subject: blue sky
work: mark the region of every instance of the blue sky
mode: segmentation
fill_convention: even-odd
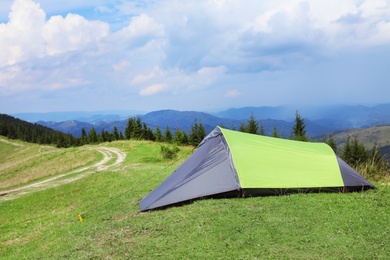
[[[163,109],[206,111],[222,110],[230,107],[296,105],[355,104],[373,105],[390,102],[390,1],[376,0],[314,0],[308,1],[282,0],[268,1],[210,0],[206,1],[192,0],[141,1],[75,0],[64,1],[42,0],[1,0],[0,8],[0,113],[67,111],[126,110],[149,111]]]

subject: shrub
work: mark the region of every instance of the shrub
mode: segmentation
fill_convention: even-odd
[[[389,163],[385,157],[381,156],[380,152],[378,148],[374,147],[370,152],[369,155],[370,155],[366,161],[359,163],[355,166],[355,169],[362,175],[367,178],[380,179],[386,179],[390,177],[390,174]]]
[[[171,148],[167,146],[163,146],[163,144],[161,147],[161,151],[163,158],[172,159],[176,158],[177,154],[180,150],[179,148],[175,146]]]
[[[345,162],[351,166],[364,177],[367,178],[377,179],[388,178],[390,177],[389,163],[387,159],[381,155],[379,149],[375,146],[370,150],[366,149],[363,144],[358,141],[356,136],[351,143],[350,138],[351,137],[347,137],[341,157]]]

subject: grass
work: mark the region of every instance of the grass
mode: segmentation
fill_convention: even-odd
[[[170,259],[186,258],[195,259],[347,259],[386,259],[390,254],[388,243],[390,232],[388,221],[390,217],[390,189],[388,181],[374,182],[378,189],[360,193],[346,193],[295,194],[290,196],[200,200],[178,207],[172,207],[162,210],[140,213],[138,203],[142,198],[168,176],[191,152],[190,147],[180,147],[177,162],[163,159],[160,144],[144,142],[123,141],[104,144],[125,151],[127,155],[125,162],[116,168],[90,175],[77,181],[54,188],[32,193],[11,201],[0,201],[0,259],[153,259],[157,258]],[[76,215],[81,212],[85,221],[81,222]]]
[[[5,138],[1,137],[3,141],[0,140],[0,190],[7,188],[15,187],[29,183],[51,176],[78,168],[82,166],[88,165],[98,160],[100,155],[95,151],[84,147],[80,148],[58,149],[53,147],[34,144],[29,144],[16,141],[9,142],[4,142]]]

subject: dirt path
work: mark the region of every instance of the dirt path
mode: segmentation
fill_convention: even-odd
[[[92,149],[94,149],[103,154],[103,159],[93,165],[84,167],[62,174],[37,182],[24,186],[13,189],[2,191],[0,191],[0,201],[5,200],[11,200],[19,197],[23,195],[38,191],[60,186],[64,184],[69,183],[82,178],[93,173],[105,170],[121,164],[126,158],[126,154],[118,149],[114,148],[102,147],[97,147]],[[115,162],[112,162],[113,158],[115,158]]]

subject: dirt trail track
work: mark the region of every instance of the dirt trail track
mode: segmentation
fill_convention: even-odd
[[[82,178],[93,173],[100,171],[106,170],[113,167],[121,164],[126,158],[126,154],[118,149],[114,148],[102,147],[96,147],[95,149],[103,155],[103,159],[93,165],[84,167],[77,169],[71,171],[66,173],[57,175],[54,177],[49,178],[42,181],[33,183],[28,185],[13,189],[2,191],[0,191],[0,201],[5,200],[11,200],[19,197],[23,195],[42,190],[63,185]],[[115,162],[112,162],[113,158],[115,158]]]

